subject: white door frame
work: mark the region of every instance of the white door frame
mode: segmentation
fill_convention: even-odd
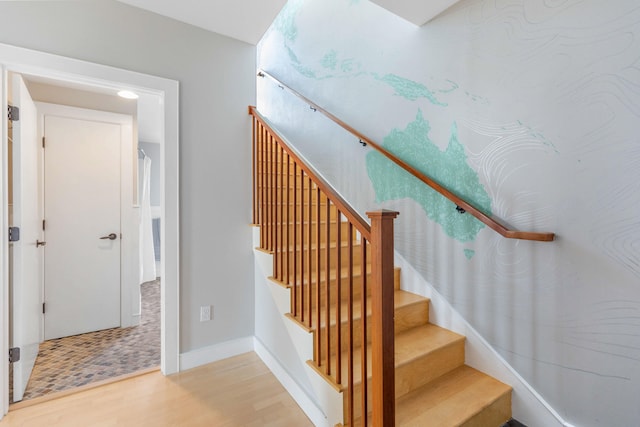
[[[8,196],[6,174],[8,162],[7,153],[8,121],[6,113],[7,99],[7,71],[35,75],[63,81],[75,82],[116,90],[127,89],[160,97],[164,106],[163,141],[161,145],[161,240],[162,244],[161,261],[161,299],[162,303],[161,324],[161,369],[165,376],[179,371],[179,191],[178,183],[179,157],[178,112],[179,91],[177,81],[68,58],[0,43],[0,68],[2,72],[0,91],[2,158],[0,178],[0,259],[0,329],[2,336],[0,345],[0,384],[0,417],[7,413],[9,404],[8,375],[9,324],[8,311],[9,307],[8,252]]]

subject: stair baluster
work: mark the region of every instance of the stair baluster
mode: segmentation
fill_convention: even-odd
[[[260,248],[274,255],[274,279],[290,288],[291,294],[290,317],[315,334],[314,360],[311,365],[348,394],[346,410],[350,425],[354,424],[355,414],[360,414],[362,425],[368,425],[367,417],[372,413],[372,426],[390,427],[394,425],[395,394],[394,390],[393,317],[394,313],[393,220],[398,213],[386,211],[368,213],[372,222],[371,226],[356,212],[274,132],[267,121],[251,106],[249,110],[253,117],[253,194],[254,200],[253,221],[261,227]],[[369,337],[367,321],[369,294],[372,299],[373,382],[368,384],[367,346]],[[356,408],[354,384],[358,364],[361,368],[360,407]],[[355,344],[360,348],[360,364],[356,363]],[[360,257],[354,254],[360,245]],[[355,297],[355,291],[360,293],[359,302]],[[359,290],[355,279],[359,273]],[[346,331],[342,329],[346,314]],[[361,342],[353,344],[359,335]],[[347,254],[344,260],[343,244]]]

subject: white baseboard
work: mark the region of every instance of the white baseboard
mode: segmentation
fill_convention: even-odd
[[[179,367],[180,371],[186,370],[221,360],[248,352],[254,351],[253,336],[229,341],[184,353],[180,354]]]
[[[254,337],[254,350],[273,374],[283,386],[311,421],[317,427],[331,427],[326,416],[322,411],[289,374],[284,368],[261,342],[258,338]]]

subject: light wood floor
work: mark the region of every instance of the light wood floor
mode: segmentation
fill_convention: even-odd
[[[0,427],[30,426],[98,427],[115,426],[155,427],[168,426],[184,427],[199,426],[215,427],[242,426],[304,427],[313,425],[255,353],[249,353],[166,377],[157,371],[20,409],[10,411],[0,423]]]

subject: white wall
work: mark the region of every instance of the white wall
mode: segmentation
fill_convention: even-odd
[[[251,238],[250,221],[250,121],[246,112],[247,105],[255,101],[255,47],[110,0],[99,0],[94,2],[0,2],[0,42],[178,80],[180,84],[180,146],[181,324],[180,331],[181,351],[185,352],[240,337],[253,336],[253,266],[251,249],[246,244]],[[214,305],[215,320],[211,322],[199,323],[199,305]]]
[[[258,106],[359,210],[386,208],[401,211],[396,224],[396,249],[569,424],[584,426],[635,426],[640,415],[637,397],[640,393],[640,245],[640,156],[637,125],[640,114],[640,77],[637,60],[640,49],[640,11],[635,0],[504,1],[464,0],[423,27],[416,27],[366,0],[290,0],[259,46],[258,64],[359,130],[520,230],[555,231],[559,237],[553,244],[507,240],[469,218],[398,171],[266,79],[258,82]]]
[[[303,410],[316,427],[330,427],[340,424],[343,420],[343,396],[313,369],[306,362],[313,359],[314,335],[286,316],[290,311],[291,294],[290,290],[270,280],[273,275],[273,256],[255,248],[254,252],[255,262],[255,350]],[[254,227],[253,246],[258,248],[260,241],[260,228]]]

